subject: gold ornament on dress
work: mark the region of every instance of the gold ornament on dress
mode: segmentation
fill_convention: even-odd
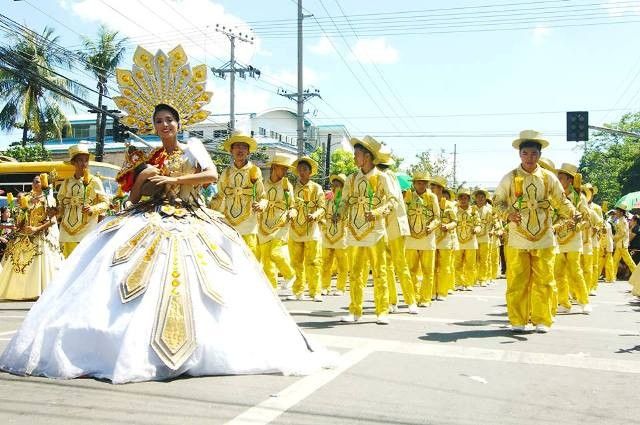
[[[112,98],[117,107],[128,114],[120,121],[128,127],[137,128],[140,134],[148,134],[154,131],[152,116],[155,106],[159,104],[166,104],[174,108],[178,113],[183,127],[204,121],[211,112],[201,109],[210,102],[213,93],[205,91],[207,72],[206,65],[202,64],[191,68],[187,62],[188,58],[182,47],[178,45],[167,54],[160,50],[154,55],[140,46],[135,50],[131,71],[123,69],[116,69],[116,78],[122,96]]]

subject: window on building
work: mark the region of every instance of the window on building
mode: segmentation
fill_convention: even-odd
[[[189,131],[188,136],[191,137],[196,137],[201,138],[205,135],[204,134],[203,130],[191,130],[193,131]]]
[[[262,136],[266,136],[266,129],[261,127],[259,127],[259,135]]]
[[[73,137],[78,138],[86,138],[90,137],[90,124],[81,124],[83,125],[78,125],[74,126],[73,133]]]
[[[224,129],[219,129],[221,130],[214,130],[213,133],[213,138],[216,139],[224,139],[228,137],[228,130]]]

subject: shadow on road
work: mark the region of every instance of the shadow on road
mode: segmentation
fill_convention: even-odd
[[[628,354],[633,354],[634,352],[639,353],[640,353],[640,345],[637,345],[634,347],[626,349],[622,349],[622,348],[615,352],[617,354],[625,353]]]
[[[439,333],[436,332],[427,334],[418,338],[424,341],[447,342],[456,342],[460,340],[471,339],[479,339],[501,337],[505,337],[517,341],[527,341],[528,339],[522,334],[515,334],[509,329],[495,329],[491,330],[475,330],[455,332]]]

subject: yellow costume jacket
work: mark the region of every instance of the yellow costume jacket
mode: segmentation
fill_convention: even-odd
[[[441,210],[440,219],[441,225],[445,226],[447,230],[442,230],[440,225],[436,230],[436,239],[437,249],[450,249],[452,250],[457,248],[458,244],[456,229],[457,225],[457,220],[456,207],[453,202],[445,200],[445,208]]]
[[[463,250],[466,249],[478,249],[478,243],[476,235],[481,231],[481,221],[478,213],[477,206],[469,205],[466,210],[458,206],[456,211],[457,223],[456,231],[459,243],[459,249]]]
[[[476,206],[478,214],[480,229],[476,236],[478,243],[488,243],[492,229],[494,220],[493,209],[491,205],[486,202],[482,207]]]
[[[73,176],[69,177],[62,183],[57,196],[60,220],[60,242],[79,242],[90,232],[97,227],[99,215],[105,213],[109,207],[108,199],[103,187],[101,180],[95,176],[90,175],[87,187],[83,183],[83,178],[77,179]],[[83,214],[82,211],[84,205],[90,206],[92,213],[91,215]]]
[[[259,224],[258,239],[259,243],[266,243],[274,239],[288,240],[289,225],[288,220],[288,213],[295,210],[295,205],[293,195],[293,185],[286,179],[284,178],[275,183],[268,179],[263,183],[267,204],[265,208],[259,215]]]
[[[405,193],[404,200],[407,212],[410,231],[410,235],[406,238],[405,245],[405,249],[426,250],[436,250],[436,243],[435,230],[440,224],[440,217],[441,213],[437,196],[428,188],[422,195],[418,195],[416,191],[413,189]]]
[[[290,240],[297,242],[305,242],[314,240],[319,241],[322,237],[319,222],[325,213],[325,197],[324,192],[321,186],[313,181],[309,180],[304,186],[297,182],[293,190],[296,210],[297,214],[291,223]],[[312,215],[315,220],[308,220],[308,215]]]
[[[342,189],[335,193],[334,194],[334,199],[326,202],[326,212],[323,225],[322,224],[323,236],[323,248],[338,249],[346,248],[346,223],[347,225],[346,203],[343,196],[344,190]]]

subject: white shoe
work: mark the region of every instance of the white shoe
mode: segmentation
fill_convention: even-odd
[[[329,290],[326,289],[322,289],[321,291],[321,295],[325,296],[329,294]]]
[[[452,295],[454,292],[454,291],[450,289],[446,292],[448,292],[448,295]]]
[[[383,325],[388,325],[389,323],[389,319],[387,314],[382,314],[377,317],[377,319],[376,324]]]
[[[281,289],[285,290],[289,290],[292,288],[293,284],[295,281],[296,277],[294,276],[288,280],[284,280],[281,285]]]
[[[397,305],[395,304],[390,304],[389,307],[389,313],[396,313],[397,311]]]
[[[463,286],[461,285],[456,285],[454,288],[455,291],[461,291],[463,290]],[[449,293],[451,293],[450,291]]]
[[[318,294],[317,294],[313,297],[313,301],[316,302],[323,302],[323,298],[322,295]]]
[[[359,321],[360,318],[361,317],[353,314],[349,314],[345,316],[343,316],[340,318],[340,322],[349,323],[354,323],[358,321]]]
[[[421,302],[416,305],[419,307],[430,307],[431,305],[431,301],[427,302]]]
[[[340,296],[344,295],[344,292],[340,290],[337,290],[333,291],[332,295],[335,296]]]
[[[511,331],[516,332],[524,332],[525,330],[525,326],[523,325],[512,325],[511,327]]]
[[[546,326],[541,324],[537,324],[539,325],[536,325],[535,329],[537,333],[548,333],[549,331],[549,327]]]
[[[597,294],[595,289],[594,289],[589,292],[589,296],[596,296]]]
[[[414,302],[414,304],[410,304],[408,307],[409,314],[419,314],[417,306]]]
[[[461,290],[466,291],[472,291],[472,288],[470,287],[463,287],[463,289]]]
[[[310,297],[303,294],[294,295],[286,296],[286,300],[295,301],[310,301],[311,299]]]
[[[586,304],[584,305],[580,305],[580,312],[583,314],[589,315],[593,310],[591,305],[590,304]]]
[[[570,313],[571,309],[572,308],[568,308],[562,305],[558,305],[557,309],[557,313],[563,314]]]

